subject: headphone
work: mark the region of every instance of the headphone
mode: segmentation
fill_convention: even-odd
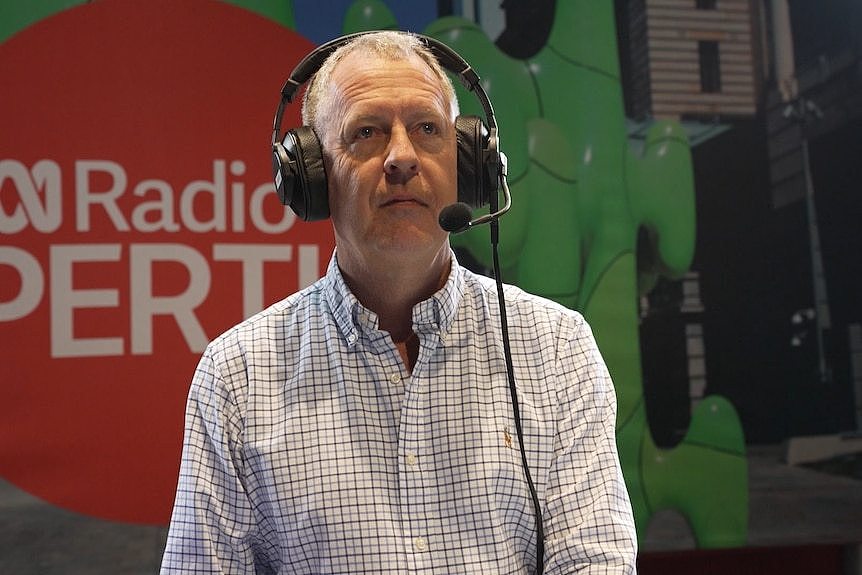
[[[289,207],[305,222],[329,218],[328,187],[322,147],[314,130],[308,126],[302,126],[288,131],[280,138],[282,120],[286,104],[292,103],[300,87],[309,81],[333,52],[357,38],[374,32],[361,32],[340,37],[323,44],[303,58],[290,75],[281,89],[281,99],[274,119],[272,137],[272,162],[275,187],[281,203]],[[477,97],[484,111],[486,125],[478,116],[460,116],[456,117],[458,200],[475,210],[491,203],[492,209],[496,205],[502,162],[496,121],[489,98],[480,84],[480,78],[468,63],[456,52],[440,41],[424,35],[402,32],[415,36],[427,47],[443,69],[457,75],[465,87]]]

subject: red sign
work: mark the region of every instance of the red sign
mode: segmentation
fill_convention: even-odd
[[[313,47],[310,42],[270,20],[220,1],[117,0],[84,4],[41,21],[0,44],[0,76],[3,84],[0,111],[0,345],[0,472],[4,478],[51,503],[90,515],[117,520],[161,524],[169,519],[178,468],[185,397],[196,362],[207,342],[228,327],[321,276],[334,244],[329,223],[303,224],[279,203],[272,186],[269,147],[271,125],[283,81],[296,62]],[[298,125],[298,109],[289,110],[285,125]]]

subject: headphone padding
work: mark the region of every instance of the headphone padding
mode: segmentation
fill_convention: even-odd
[[[476,209],[481,207],[487,203],[486,181],[484,183],[483,154],[484,144],[487,138],[487,132],[480,118],[476,116],[457,116],[455,123],[457,142],[457,155],[458,201],[466,203],[472,208]]]
[[[317,221],[329,218],[328,187],[321,146],[317,137],[312,128],[306,126],[302,126],[289,131],[285,141],[285,147],[295,160],[294,165],[297,172],[290,206],[303,221]]]

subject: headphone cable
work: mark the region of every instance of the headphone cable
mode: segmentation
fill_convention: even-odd
[[[536,544],[536,575],[542,575],[544,566],[544,535],[541,506],[529,467],[524,440],[523,428],[521,419],[509,339],[507,318],[499,260],[498,246],[499,240],[499,220],[495,217],[490,223],[490,227],[494,274],[496,282],[498,301],[500,311],[501,327],[508,382],[511,399],[512,410],[524,473],[528,486],[533,506],[537,539]],[[505,187],[505,177],[503,181]]]

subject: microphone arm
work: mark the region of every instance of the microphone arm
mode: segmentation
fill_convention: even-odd
[[[455,233],[459,233],[469,228],[491,222],[496,220],[509,211],[511,204],[511,195],[508,187],[505,169],[505,159],[502,163],[503,169],[500,180],[503,191],[504,205],[498,210],[471,220],[467,224],[464,228],[456,231]],[[501,157],[506,157],[501,154]]]
[[[508,212],[511,206],[511,196],[507,181],[507,158],[501,151],[500,156],[501,160],[499,180],[503,190],[504,202],[503,207],[480,217],[471,220],[472,214],[468,205],[461,202],[447,206],[441,211],[439,219],[440,225],[443,229],[451,233],[460,233],[476,226],[496,221],[503,215]],[[495,198],[492,208],[498,203]]]

